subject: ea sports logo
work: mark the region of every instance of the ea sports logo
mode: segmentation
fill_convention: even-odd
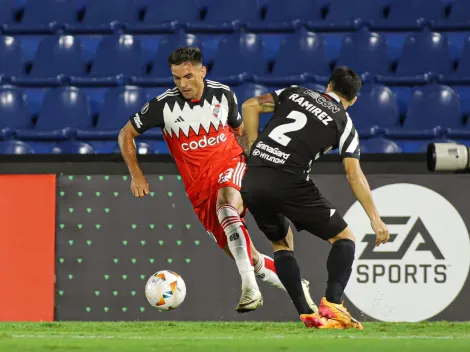
[[[375,235],[370,225],[370,221],[359,202],[352,205],[345,215],[346,220],[356,236],[356,254],[352,274],[345,292],[347,296],[358,309],[375,319],[383,321],[406,321],[413,322],[428,319],[443,311],[456,298],[466,281],[470,265],[470,241],[466,225],[453,205],[439,194],[427,188],[412,184],[392,184],[373,190],[373,198],[390,232],[390,242],[375,248]]]

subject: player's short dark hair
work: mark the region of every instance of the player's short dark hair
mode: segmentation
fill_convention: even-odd
[[[199,48],[195,47],[180,47],[169,54],[168,58],[168,62],[169,66],[174,65],[179,65],[185,62],[190,62],[194,64],[202,64],[202,54]]]
[[[341,96],[349,101],[353,100],[357,95],[362,85],[361,79],[357,73],[345,66],[340,66],[333,71],[328,83],[331,83],[332,89],[336,92]]]

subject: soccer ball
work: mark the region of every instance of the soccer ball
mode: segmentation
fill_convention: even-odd
[[[186,286],[184,281],[180,275],[172,271],[167,270],[163,270],[157,272],[150,277],[147,282],[145,288],[145,294],[147,299],[151,306],[161,311],[166,311],[175,309],[181,305],[185,298],[186,294]]]

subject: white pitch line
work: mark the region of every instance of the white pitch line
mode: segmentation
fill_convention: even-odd
[[[293,335],[253,336],[197,336],[193,337],[175,336],[129,336],[121,335],[117,336],[111,335],[75,335],[63,334],[59,335],[55,334],[50,335],[38,334],[15,334],[10,336],[16,339],[48,339],[52,338],[69,339],[101,339],[105,340],[109,339],[126,340],[179,340],[204,340],[208,341],[213,340],[230,340],[253,339],[282,339],[286,338],[317,339],[344,339],[387,340],[399,340],[403,339],[418,340],[437,340],[470,339],[470,335],[462,336],[421,336],[417,335],[403,336],[388,336],[348,335],[314,335],[314,333],[311,335]]]

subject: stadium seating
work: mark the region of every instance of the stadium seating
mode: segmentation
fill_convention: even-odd
[[[0,88],[0,139],[10,137],[15,129],[27,129],[32,127],[32,120],[29,113],[24,93],[19,89],[12,86],[4,86]]]
[[[216,32],[221,33],[232,32],[240,28],[242,24],[259,20],[260,18],[260,10],[258,1],[248,0],[239,0],[235,1],[229,0],[219,0],[215,1],[211,1],[207,9],[207,12],[203,22],[198,21],[188,23],[186,26],[190,32],[208,32],[212,33]]]
[[[20,77],[13,80],[14,83],[23,84],[43,85],[43,86],[60,84],[64,79],[73,76],[81,76],[85,75],[86,71],[85,63],[82,56],[82,47],[80,39],[70,35],[47,37],[40,42],[34,60],[33,58],[32,67],[28,77]]]
[[[383,36],[377,33],[371,33],[367,31],[361,31],[355,33],[347,34],[343,40],[337,61],[336,66],[346,66],[350,67],[360,74],[367,73],[374,76],[379,75],[388,75],[391,61],[387,51],[387,45]]]
[[[94,154],[94,150],[93,149],[89,144],[81,142],[77,142],[65,141],[55,145],[52,149],[51,153],[54,154]]]
[[[145,91],[137,87],[119,87],[110,89],[104,97],[97,123],[94,129],[77,130],[77,138],[84,140],[91,140],[95,139],[104,140],[111,139],[115,141],[120,129],[127,123],[131,116],[140,111],[147,101]]]
[[[168,56],[170,52],[181,46],[193,46],[201,48],[201,41],[193,34],[189,34],[182,31],[177,33],[167,35],[160,40],[156,54],[152,62],[150,71],[148,77],[133,77],[132,82],[139,85],[172,84],[172,79],[168,64]]]
[[[439,0],[395,0],[391,2],[389,10],[388,17],[384,19],[380,19],[370,22],[372,27],[375,30],[395,30],[399,29],[404,30],[417,30],[427,24],[444,19],[445,17],[445,5],[443,1]]]
[[[72,1],[56,0],[27,0],[24,5],[23,14],[21,23],[10,23],[5,25],[5,32],[10,33],[52,33],[65,24],[76,24],[78,21],[78,12]]]
[[[15,13],[17,9],[17,4],[16,0],[0,0],[0,20],[4,27],[14,22],[15,18]]]
[[[386,133],[387,137],[404,138],[423,138],[436,137],[441,136],[444,128],[461,128],[463,125],[462,113],[459,99],[456,93],[450,87],[438,85],[429,85],[415,90],[409,105],[403,126],[396,129],[389,129]]]
[[[404,84],[422,84],[428,81],[430,75],[436,75],[440,74],[445,75],[452,72],[452,61],[450,53],[448,39],[444,34],[427,31],[409,35],[406,40],[403,49],[403,53],[398,63],[395,75],[381,75],[377,78],[379,82],[389,84],[399,83]],[[425,60],[417,60],[420,56],[426,58]]]
[[[222,81],[228,84],[234,84],[239,83],[244,79],[250,78],[253,74],[264,74],[267,70],[267,64],[264,58],[263,45],[262,38],[254,34],[234,33],[225,36],[221,41],[217,52],[212,70],[210,74],[212,79],[218,81]]]
[[[7,78],[21,76],[25,72],[23,67],[24,61],[23,50],[19,39],[11,36],[0,36],[0,72],[3,82]]]
[[[321,9],[317,2],[309,0],[272,0],[267,5],[266,14],[263,20],[247,23],[247,29],[254,32],[274,32],[291,31],[299,28],[301,24],[305,24],[309,21],[321,19]]]
[[[90,128],[92,124],[91,108],[88,96],[78,88],[74,87],[60,87],[51,89],[45,96],[35,126],[30,129],[19,129],[15,131],[18,138],[25,140],[61,140],[70,138],[78,128]]]
[[[122,81],[123,77],[140,76],[144,75],[145,71],[145,67],[141,43],[138,39],[131,35],[114,35],[105,38],[100,42],[93,62],[89,76],[81,77],[72,77],[71,83],[79,86],[88,85],[115,85]]]
[[[376,154],[385,153],[389,154],[394,153],[400,153],[402,148],[394,142],[390,140],[381,138],[366,140],[365,142],[361,142],[360,146],[361,150],[361,153],[374,153]]]
[[[345,64],[359,72],[364,83],[357,103],[348,110],[361,137],[362,152],[423,152],[425,145],[434,140],[470,143],[470,0],[175,0],[171,1],[125,0],[0,0],[1,37],[0,44],[0,153],[113,153],[117,151],[116,133],[145,102],[174,86],[167,62],[168,53],[182,45],[197,46],[203,50],[204,63],[208,68],[208,78],[229,84],[237,95],[240,106],[248,98],[291,85],[300,85],[324,92],[332,68]],[[139,153],[168,153],[160,131],[154,128],[139,139]],[[272,114],[262,114],[260,124],[262,129]]]
[[[74,33],[98,33],[96,32],[111,33],[115,28],[120,28],[127,24],[131,25],[136,23],[138,19],[138,11],[134,0],[115,0],[111,1],[107,0],[92,0],[94,1],[88,1],[82,23],[75,24],[68,24],[67,29]]]
[[[356,103],[348,111],[361,138],[374,136],[388,128],[394,128],[399,126],[399,111],[396,96],[389,88],[381,85],[372,85],[363,87]]]
[[[197,0],[171,0],[171,6],[166,6],[158,1],[151,1],[149,2],[142,22],[128,26],[129,30],[134,33],[147,33],[155,31],[173,32],[175,30],[188,23],[199,23],[201,19],[201,3]]]

